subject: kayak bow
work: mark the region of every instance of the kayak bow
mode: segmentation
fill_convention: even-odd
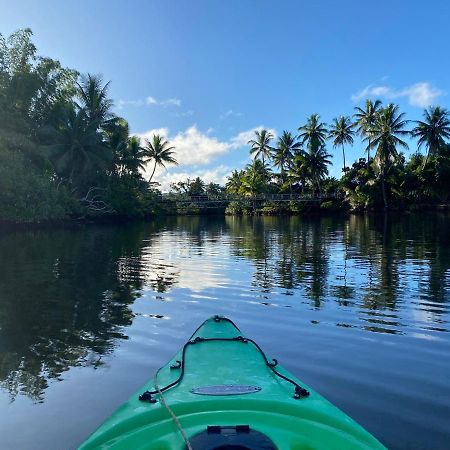
[[[227,449],[258,450],[345,449],[385,449],[383,445],[353,420],[318,394],[302,383],[279,365],[276,360],[269,360],[256,342],[243,336],[235,324],[225,317],[214,316],[203,323],[171,361],[159,369],[154,379],[122,406],[81,445],[80,450],[104,449],[177,450],[223,450]]]

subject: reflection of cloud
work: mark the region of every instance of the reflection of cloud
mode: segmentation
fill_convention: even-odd
[[[231,282],[224,275],[222,261],[215,256],[209,256],[208,253],[216,253],[218,243],[205,240],[201,246],[201,254],[198,253],[198,246],[194,245],[187,236],[175,246],[172,233],[162,233],[144,253],[142,261],[146,287],[158,292],[170,292],[174,287],[188,289],[196,293],[212,288],[218,288]]]
[[[220,272],[220,267],[212,260],[208,261],[208,257],[204,255],[194,258],[190,258],[187,260],[180,260],[176,263],[180,271],[180,275],[178,280],[177,287],[189,289],[195,292],[200,292],[207,289],[220,287],[229,283],[231,281],[222,275],[224,274]]]

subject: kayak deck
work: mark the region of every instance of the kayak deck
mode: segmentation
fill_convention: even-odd
[[[228,319],[216,316],[205,321],[192,336],[190,340],[156,375],[156,384],[164,396],[162,401],[158,392],[150,395],[146,391],[155,392],[155,379],[148,383],[142,390],[123,405],[82,445],[79,449],[128,449],[181,450],[187,447],[180,431],[180,426],[189,440],[195,441],[195,436],[205,432],[210,425],[213,433],[222,427],[244,426],[239,430],[253,430],[267,436],[278,450],[323,449],[385,449],[383,445],[354,421],[314,391],[304,385],[280,366],[270,367],[273,363],[266,358],[256,343],[243,337],[238,328]],[[176,424],[165,404],[169,406],[180,425]]]

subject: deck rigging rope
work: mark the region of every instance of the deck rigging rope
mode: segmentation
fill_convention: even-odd
[[[181,369],[180,375],[176,380],[161,388],[160,391],[163,392],[175,386],[181,382],[184,376],[185,368],[185,354],[188,346],[197,344],[203,342],[219,341],[232,342],[252,343],[261,354],[267,367],[278,377],[286,381],[294,386],[294,393],[293,398],[298,399],[309,396],[309,392],[295,381],[277,371],[275,368],[279,362],[275,359],[270,362],[260,346],[253,340],[249,338],[246,338],[241,335],[231,338],[211,338],[193,337],[201,327],[200,325],[188,341],[183,345],[182,352],[181,361],[176,361],[178,365],[171,366],[171,369]],[[147,390],[139,396],[139,400],[154,403],[157,401],[152,396],[158,393],[156,390],[152,391]],[[215,316],[214,320],[218,322],[221,321],[226,321],[230,323],[240,332],[239,328],[230,319],[223,317]]]
[[[181,382],[184,376],[185,368],[185,356],[186,350],[189,345],[194,345],[202,342],[219,341],[228,341],[241,342],[245,344],[252,343],[261,354],[267,367],[278,377],[293,385],[295,387],[293,398],[298,399],[309,396],[309,392],[293,380],[277,371],[275,367],[278,363],[276,359],[269,361],[267,357],[259,345],[250,338],[246,338],[241,335],[231,338],[211,338],[193,337],[201,327],[200,325],[187,342],[186,342],[182,349],[181,361],[176,361],[176,364],[169,367],[172,369],[181,369],[180,375],[176,380],[161,388],[157,385],[157,378],[162,368],[158,369],[155,376],[155,390],[151,391],[147,390],[139,396],[139,400],[154,403],[157,401],[153,396],[158,394],[163,405],[169,413],[177,427],[185,443],[188,450],[193,450],[188,438],[179,420],[165,400],[163,392],[175,386]],[[239,328],[230,319],[223,317],[215,316],[214,320],[217,322],[222,321],[226,321],[230,323],[240,332]]]
[[[158,385],[156,381],[159,370],[155,376],[155,389],[159,395],[160,400],[163,405],[169,413],[172,418],[173,421],[177,427],[186,445],[187,450],[193,450],[188,437],[183,428],[178,418],[170,407],[167,403],[161,390]]]

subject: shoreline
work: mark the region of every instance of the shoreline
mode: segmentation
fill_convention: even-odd
[[[423,205],[413,205],[409,207],[401,208],[391,208],[387,210],[374,208],[368,209],[354,210],[335,205],[337,207],[329,208],[314,207],[301,211],[291,210],[287,208],[265,207],[251,211],[230,212],[224,208],[197,210],[193,208],[189,210],[168,212],[156,215],[155,214],[144,217],[126,217],[120,216],[81,218],[70,218],[40,221],[36,222],[16,222],[8,220],[0,219],[0,231],[21,231],[45,229],[72,228],[89,225],[120,225],[141,222],[151,222],[160,218],[169,217],[203,216],[204,217],[210,216],[261,217],[300,217],[311,218],[337,216],[360,215],[411,214],[423,212],[442,213],[450,212],[450,204],[433,205],[425,204]]]

